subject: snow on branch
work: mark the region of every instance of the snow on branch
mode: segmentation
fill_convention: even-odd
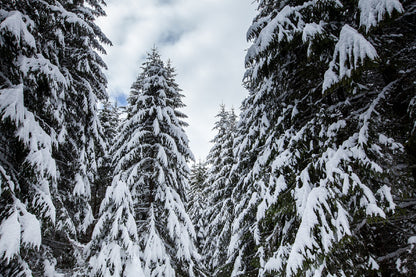
[[[18,11],[12,11],[7,13],[6,18],[1,22],[0,27],[0,34],[4,36],[5,34],[9,34],[15,38],[16,44],[17,47],[28,46],[31,48],[36,49],[36,43],[34,38],[32,34],[28,31],[27,27],[33,25],[33,22],[23,15]]]
[[[379,22],[383,20],[387,13],[390,17],[395,10],[400,13],[405,12],[401,4],[398,0],[360,0],[358,4],[360,11],[360,25],[365,27],[367,32],[373,27],[377,26]]]
[[[22,84],[9,88],[0,90],[0,112],[2,116],[1,118],[3,121],[8,118],[14,123],[17,128],[17,136],[29,149],[29,153],[26,160],[42,174],[46,173],[56,179],[56,166],[55,161],[52,157],[52,139],[41,127],[36,119],[34,114],[28,110],[24,105],[23,85]]]
[[[378,56],[376,50],[370,42],[361,34],[358,31],[346,24],[342,29],[340,33],[339,39],[335,47],[333,58],[329,65],[329,69],[324,73],[323,92],[341,81],[345,77],[349,78],[354,70],[363,65],[366,59],[375,60]]]
[[[302,15],[299,12],[300,7],[296,7],[286,6],[272,19],[271,19],[261,31],[256,41],[248,50],[246,58],[246,62],[252,59],[260,53],[267,49],[273,40],[277,39],[278,43],[285,39],[288,41],[292,40],[295,33],[301,31],[305,23],[302,19]]]
[[[28,212],[23,204],[18,199],[14,199],[14,205],[12,213],[7,218],[3,219],[0,225],[0,258],[4,259],[8,262],[19,254],[21,246],[25,245],[30,247],[39,248],[41,244],[41,232],[40,223],[37,219],[36,216]]]
[[[50,5],[50,6],[51,11],[58,13],[67,23],[79,26],[80,27],[87,30],[88,32],[92,34],[94,33],[94,29],[84,20],[76,14],[68,11],[60,4],[58,2],[57,5]]]

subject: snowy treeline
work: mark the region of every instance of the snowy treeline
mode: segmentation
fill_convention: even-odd
[[[104,1],[27,0],[23,1],[1,1],[0,9],[0,276],[411,276],[416,274],[416,153],[415,24],[416,2],[411,0],[313,0],[309,1],[275,0],[257,0],[258,13],[246,35],[252,46],[247,50],[244,84],[249,94],[242,104],[240,116],[221,105],[214,128],[213,146],[206,160],[187,167],[193,158],[185,131],[186,115],[181,112],[183,95],[175,79],[175,71],[170,62],[164,62],[155,48],[149,52],[132,87],[123,119],[118,108],[108,102],[104,72],[106,66],[100,57],[109,41],[93,21],[104,14]]]

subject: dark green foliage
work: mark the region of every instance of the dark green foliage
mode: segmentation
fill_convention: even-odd
[[[0,6],[0,131],[0,198],[8,200],[0,208],[8,211],[0,219],[0,233],[18,233],[17,237],[0,234],[0,244],[9,250],[1,250],[0,273],[6,276],[19,274],[23,276],[42,275],[47,271],[52,273],[55,267],[58,272],[72,271],[76,274],[82,252],[79,243],[87,239],[85,232],[92,221],[91,209],[89,204],[90,186],[94,181],[96,170],[95,151],[102,146],[95,102],[106,97],[105,87],[106,83],[102,70],[106,66],[96,51],[103,52],[102,43],[110,43],[94,22],[95,18],[104,14],[101,1],[31,1],[1,1]]]
[[[231,173],[237,181],[232,197],[236,208],[228,260],[234,261],[234,274],[245,275],[258,268],[260,276],[271,274],[294,276],[312,274],[352,275],[399,274],[392,264],[403,261],[398,257],[412,247],[406,241],[413,233],[412,220],[406,217],[406,222],[395,221],[396,232],[385,232],[379,227],[393,220],[394,199],[400,206],[401,190],[406,191],[411,200],[414,196],[414,177],[410,174],[409,153],[404,147],[412,136],[414,121],[410,120],[415,94],[411,72],[415,62],[414,53],[409,52],[414,42],[414,34],[408,33],[414,17],[413,2],[403,2],[405,12],[400,17],[401,5],[394,1],[396,12],[389,14],[388,20],[370,25],[358,16],[366,11],[352,1],[319,1],[315,2],[293,1],[259,1],[259,13],[248,32],[248,38],[254,40],[246,58],[246,84],[250,95],[245,99],[235,142],[236,163]],[[380,247],[379,243],[388,233],[394,237],[392,247]],[[354,55],[364,54],[353,63]],[[359,45],[361,52],[353,50]],[[411,215],[413,210],[407,210],[406,214]]]

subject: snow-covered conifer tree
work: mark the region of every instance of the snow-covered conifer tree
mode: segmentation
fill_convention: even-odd
[[[106,244],[98,247],[91,261],[91,267],[98,268],[102,275],[107,269],[105,265],[109,263],[99,258],[104,251],[114,251],[108,250],[102,246],[117,248],[117,253],[124,252],[117,261],[123,267],[135,259],[136,252],[130,252],[130,245],[135,245],[140,247],[143,269],[145,276],[173,276],[177,275],[194,276],[196,271],[195,262],[199,259],[194,242],[196,237],[193,225],[185,209],[185,190],[188,185],[187,181],[189,172],[187,161],[192,158],[182,121],[178,118],[176,108],[182,106],[180,92],[174,84],[172,68],[168,70],[161,59],[156,49],[153,49],[142,66],[142,70],[132,87],[127,110],[127,119],[122,123],[119,136],[114,144],[115,180],[109,191],[117,191],[118,183],[122,182],[126,197],[131,198],[130,202],[114,202],[109,196],[102,206],[103,215],[109,214],[125,205],[124,209],[122,224],[129,233],[121,238],[116,236],[109,237],[108,232],[97,224],[97,243],[101,242],[100,235],[105,237]],[[104,222],[113,222],[113,218],[100,216]],[[131,222],[132,216],[136,222]],[[128,238],[128,243],[123,242]],[[115,265],[115,260],[110,262]]]
[[[77,263],[74,251],[81,230],[85,231],[92,219],[88,202],[89,194],[89,183],[93,180],[94,152],[93,139],[99,142],[99,127],[96,123],[96,98],[105,98],[105,79],[101,68],[106,67],[96,51],[104,52],[101,44],[109,42],[94,23],[96,16],[104,15],[101,2],[94,1],[71,3],[64,1],[5,1],[0,4],[0,95],[1,133],[0,188],[2,214],[0,218],[0,274],[8,276],[20,275],[29,276],[35,272],[40,275],[51,274],[55,266],[64,271],[70,269],[73,273]]]
[[[104,199],[106,188],[111,185],[113,177],[113,164],[110,149],[118,133],[119,120],[119,111],[117,105],[113,105],[109,100],[103,102],[103,105],[99,112],[99,117],[100,123],[103,129],[103,139],[105,143],[105,148],[101,148],[97,155],[97,176],[91,191],[92,196],[91,199],[91,205],[94,217],[98,215],[99,208],[102,201]]]
[[[205,243],[207,235],[206,234],[207,219],[204,215],[204,211],[205,211],[208,204],[206,196],[203,192],[204,190],[204,183],[207,177],[207,167],[206,162],[199,161],[199,162],[193,164],[191,168],[189,179],[189,183],[190,187],[187,193],[188,199],[188,203],[187,208],[191,219],[194,225],[197,237],[197,245],[200,253],[202,254],[201,249]]]
[[[208,177],[204,183],[204,191],[203,193],[207,200],[207,206],[204,212],[204,217],[208,221],[206,242],[203,249],[203,253],[205,261],[209,270],[213,271],[226,262],[227,258],[227,246],[229,245],[231,232],[231,223],[233,215],[233,204],[231,201],[231,194],[233,187],[229,174],[234,161],[233,154],[233,146],[236,124],[236,117],[234,110],[226,111],[224,105],[221,105],[220,111],[217,115],[218,120],[216,122],[214,128],[217,132],[212,142],[214,144],[209,153],[207,162],[210,166],[208,173]]]
[[[392,198],[401,198],[405,189],[414,198],[414,189],[408,189],[415,177],[408,174],[412,165],[408,162],[411,152],[405,148],[411,132],[408,109],[415,92],[410,89],[410,83],[414,81],[409,69],[415,66],[415,57],[410,50],[414,42],[414,34],[409,33],[415,5],[410,1],[387,0],[383,1],[288,1],[259,1],[259,12],[248,32],[248,37],[253,43],[246,55],[246,84],[250,94],[244,101],[235,146],[236,162],[231,175],[238,179],[232,197],[235,207],[235,218],[233,222],[228,264],[232,276],[247,274],[269,275],[338,276],[368,275],[376,272],[388,275],[411,269],[399,269],[404,260],[414,266],[414,258],[399,256],[411,250],[413,228],[391,217],[396,205]],[[399,227],[391,237],[381,227],[384,223]],[[381,247],[380,241],[388,239],[396,243]],[[405,40],[410,47],[397,48]],[[394,105],[399,105],[402,112],[395,110]]]
[[[105,150],[98,172],[100,173],[98,187],[96,187],[96,196],[97,200],[102,200],[99,210],[99,218],[94,228],[91,241],[88,245],[87,251],[89,258],[89,271],[94,276],[113,276],[136,277],[144,276],[140,261],[141,254],[138,242],[138,235],[134,207],[134,200],[130,189],[125,180],[126,173],[118,171],[115,173],[114,168],[118,165],[119,159],[112,157],[118,148],[113,145],[118,139],[118,133],[119,113],[116,107],[108,102],[104,102],[102,111],[100,113],[100,119],[102,123],[107,144],[110,148]],[[101,198],[102,191],[105,195]],[[125,120],[123,127],[127,122]]]
[[[140,179],[133,183],[144,192],[138,200],[142,216],[139,226],[145,273],[150,276],[169,276],[180,275],[195,276],[195,262],[199,259],[194,242],[196,237],[193,225],[185,209],[185,191],[188,185],[187,181],[189,172],[187,161],[193,157],[188,146],[188,140],[183,129],[184,125],[177,108],[182,106],[180,91],[174,81],[173,67],[166,68],[156,49],[153,49],[143,67],[137,81],[132,87],[133,94],[131,95],[130,102],[133,117],[137,117],[137,129],[139,160],[134,166],[141,174]]]
[[[103,106],[101,110],[99,112],[99,118],[103,129],[104,137],[108,142],[109,146],[111,147],[118,133],[118,129],[120,121],[119,114],[119,112],[117,104],[113,105],[109,100],[103,102]]]

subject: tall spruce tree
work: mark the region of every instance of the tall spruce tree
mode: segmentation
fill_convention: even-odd
[[[142,68],[142,72],[132,87],[132,94],[129,101],[135,116],[140,117],[137,125],[140,159],[135,166],[141,173],[140,179],[134,183],[145,193],[141,194],[137,204],[140,209],[141,221],[139,225],[141,245],[144,253],[144,266],[145,274],[153,276],[195,276],[195,261],[199,259],[194,242],[196,237],[193,225],[185,209],[185,194],[189,172],[187,161],[194,158],[188,146],[188,140],[183,129],[184,124],[181,118],[186,117],[178,112],[177,108],[182,106],[180,91],[174,81],[174,72],[170,65],[167,69],[162,61],[156,49],[153,49]]]
[[[141,252],[138,243],[138,236],[134,206],[134,201],[130,186],[128,186],[125,180],[125,173],[119,170],[115,171],[115,167],[119,165],[119,156],[113,157],[119,147],[120,139],[126,139],[127,133],[123,132],[124,136],[120,136],[120,129],[126,130],[126,126],[134,127],[134,122],[126,120],[119,126],[119,110],[109,102],[104,102],[100,117],[102,123],[107,144],[109,146],[103,154],[100,166],[98,171],[99,175],[99,181],[96,187],[96,200],[100,201],[98,213],[98,220],[95,226],[92,234],[92,238],[87,247],[89,270],[91,275],[96,276],[122,276],[126,277],[141,276],[145,276],[141,264]]]
[[[54,268],[61,272],[70,271],[76,274],[79,263],[77,259],[79,239],[92,221],[91,210],[88,202],[90,185],[93,181],[95,168],[94,150],[101,145],[100,130],[96,115],[96,100],[106,98],[105,88],[106,82],[102,70],[106,66],[96,51],[103,52],[102,43],[110,43],[94,23],[94,18],[105,14],[102,9],[103,1],[75,1],[3,1],[0,5],[0,98],[1,128],[0,163],[1,205],[0,228],[0,274],[7,276],[21,275],[25,276],[53,274]]]
[[[378,274],[408,274],[414,270],[414,259],[411,255],[414,232],[414,206],[406,206],[400,199],[414,199],[414,177],[411,172],[414,149],[411,142],[414,137],[413,112],[415,92],[413,88],[415,57],[411,50],[415,43],[414,34],[411,30],[415,16],[414,1],[317,1],[259,1],[259,12],[248,32],[248,36],[253,42],[246,56],[246,84],[250,94],[244,101],[235,146],[236,162],[231,174],[238,179],[232,197],[235,208],[227,268],[232,275],[347,276]],[[394,217],[395,208],[405,215]],[[384,240],[391,242],[387,245],[380,244]]]
[[[175,84],[173,70],[165,66],[156,49],[152,49],[142,66],[142,70],[132,87],[127,110],[127,118],[122,124],[119,138],[115,141],[114,150],[115,172],[116,176],[101,207],[103,215],[94,232],[95,253],[90,261],[94,272],[101,274],[110,269],[107,264],[121,268],[121,273],[137,256],[136,246],[139,246],[145,276],[194,276],[196,271],[195,262],[199,259],[194,242],[196,237],[193,225],[185,209],[185,190],[188,185],[187,180],[189,172],[187,161],[192,158],[185,133],[176,108],[182,106],[180,91]],[[113,224],[114,210],[124,211],[117,214],[119,223],[125,231],[108,233],[108,226],[113,229],[118,227]],[[114,201],[110,194],[118,193],[120,184],[122,184],[123,197],[129,201]],[[114,250],[120,254],[114,259],[105,257]],[[106,242],[100,246],[101,241]]]
[[[214,129],[218,132],[212,141],[213,145],[208,155],[207,163],[211,166],[208,171],[208,177],[204,183],[204,191],[203,193],[206,198],[208,203],[203,216],[208,221],[206,241],[203,249],[203,253],[205,261],[209,270],[215,275],[214,271],[219,271],[218,267],[222,266],[227,261],[227,246],[229,245],[231,232],[231,222],[234,208],[231,199],[231,194],[233,187],[229,174],[234,163],[233,146],[236,124],[236,117],[234,110],[226,111],[224,105],[221,105],[220,111],[217,115],[218,120],[216,121]]]
[[[101,111],[99,109],[99,118],[103,131],[103,139],[105,144],[105,148],[100,148],[97,154],[97,176],[91,191],[92,196],[91,201],[91,205],[94,217],[94,218],[98,217],[100,204],[104,198],[106,189],[112,182],[114,169],[113,166],[111,148],[115,139],[118,134],[118,129],[120,120],[118,106],[113,104],[108,100],[103,102]]]

